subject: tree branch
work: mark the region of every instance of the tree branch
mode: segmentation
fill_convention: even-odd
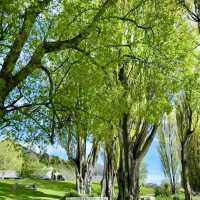
[[[39,1],[37,5],[35,6],[31,6],[25,11],[24,20],[21,29],[17,35],[14,41],[10,51],[6,57],[3,64],[1,72],[3,76],[11,76],[11,72],[12,72],[19,57],[23,47],[29,36],[30,32],[37,17],[44,8],[48,5],[51,0],[46,0],[42,1]]]
[[[82,30],[78,35],[71,39],[62,41],[52,42],[45,42],[44,41],[43,46],[45,53],[46,53],[63,50],[65,49],[72,48],[77,48],[81,41],[82,41],[88,37],[88,36],[95,27],[97,22],[100,21],[101,17],[105,12],[107,8],[111,6],[113,3],[117,1],[118,0],[106,0],[101,7],[97,13],[94,17],[91,23]]]

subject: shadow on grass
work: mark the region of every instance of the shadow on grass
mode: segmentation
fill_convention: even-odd
[[[13,186],[12,184],[4,183],[0,183],[0,199],[7,200],[12,200],[10,199],[19,200],[31,200],[38,199],[43,200],[49,199],[53,200],[56,199],[56,200],[60,198],[60,197],[56,195],[52,195],[46,194],[42,192],[38,191],[33,191],[29,189],[18,189],[15,191],[13,190]]]
[[[26,185],[35,183],[36,184],[38,188],[43,189],[47,189],[52,190],[56,192],[57,191],[62,191],[75,190],[75,184],[70,182],[58,181],[50,180],[34,179],[18,179],[20,180],[16,180],[16,182],[22,184],[26,184]],[[13,181],[12,179],[12,183],[14,183]]]

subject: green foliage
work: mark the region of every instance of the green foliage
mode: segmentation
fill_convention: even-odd
[[[196,192],[200,192],[200,133],[199,135],[200,131],[199,126],[198,126],[194,133],[191,137],[188,146],[188,161],[189,177],[190,183],[192,190]]]
[[[0,77],[6,80],[0,80],[0,90],[6,87],[10,92],[0,92],[0,116],[6,115],[4,120],[6,125],[10,125],[11,133],[17,139],[35,143],[39,146],[45,145],[55,136],[67,150],[71,157],[76,157],[76,144],[81,140],[96,142],[111,142],[110,138],[112,138],[118,134],[121,116],[125,113],[129,113],[130,123],[128,138],[132,143],[137,139],[137,128],[141,121],[145,121],[148,127],[158,123],[163,113],[171,113],[174,94],[184,91],[196,118],[199,110],[199,56],[195,48],[197,41],[196,30],[185,18],[185,12],[173,1],[169,0],[157,1],[142,1],[138,0],[126,1],[107,1],[106,7],[101,0],[92,1],[78,0],[51,1],[49,5],[43,5],[44,1],[33,0],[35,1],[23,0],[10,1],[2,0],[0,27],[1,38],[1,65],[5,70],[0,69]],[[30,162],[30,166],[24,165],[23,171],[29,171],[41,167],[38,160],[34,158],[25,158]],[[118,74],[124,69],[123,78]],[[5,108],[8,112],[2,112]],[[163,143],[166,138],[162,137]],[[55,162],[55,166],[60,166]]]
[[[161,186],[156,187],[155,190],[155,195],[156,197],[159,196],[164,197],[168,197],[172,194],[171,193],[170,185],[166,183]]]
[[[70,192],[66,194],[63,198],[64,199],[67,197],[79,197],[81,195],[77,193],[79,192],[74,191],[70,191]]]
[[[25,153],[23,156],[23,162],[21,170],[21,176],[24,177],[36,177],[44,175],[41,173],[44,172],[46,168],[46,166],[42,163],[40,161],[40,159],[39,159],[37,154],[33,153]]]
[[[18,172],[22,171],[21,170],[22,165],[23,161],[21,149],[11,140],[7,139],[6,139],[0,142],[0,161],[1,159],[0,166],[0,170],[16,170]]]
[[[163,171],[168,180],[171,185],[171,189],[172,188],[176,189],[176,186],[178,182],[178,180],[180,176],[180,157],[179,153],[180,145],[179,139],[177,134],[177,130],[175,116],[175,112],[173,111],[169,114],[164,114],[162,121],[158,130],[158,138],[159,140],[158,151],[162,165]]]

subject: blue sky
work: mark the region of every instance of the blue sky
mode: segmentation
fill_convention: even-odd
[[[165,179],[164,175],[162,171],[162,168],[158,152],[157,153],[158,139],[156,138],[155,137],[145,157],[145,162],[147,165],[148,175],[146,181],[148,183],[154,183],[159,184]],[[53,146],[49,146],[47,150],[47,152],[48,154],[58,156],[62,158],[67,159],[67,156],[65,150],[59,145],[55,145]],[[102,162],[100,158],[98,162]]]
[[[158,152],[157,153],[158,139],[156,138],[155,137],[145,157],[145,161],[147,165],[148,173],[147,179],[146,182],[155,183],[160,184],[164,179],[165,181],[165,177],[162,170],[162,167]]]

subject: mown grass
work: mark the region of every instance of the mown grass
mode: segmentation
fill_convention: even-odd
[[[49,180],[31,179],[26,178],[28,179],[6,180],[1,180],[0,183],[0,199],[5,200],[37,200],[35,199],[42,200],[57,200],[67,194],[68,195],[74,195],[76,194],[75,185],[73,182],[69,182],[61,181],[58,182]],[[22,188],[15,190],[13,188],[16,183],[24,185],[36,184],[37,190],[38,191],[33,191],[29,189],[20,189]],[[97,182],[96,182],[92,184],[92,192],[90,196],[100,196],[101,187],[99,183]],[[144,195],[149,194],[153,194],[154,192],[155,191],[151,188],[147,188],[143,187],[141,189],[141,194]],[[117,186],[115,189],[115,193],[117,194]]]
[[[8,180],[0,180],[0,199],[5,200],[58,200],[60,199],[67,194],[67,195],[71,196],[75,196],[77,193],[75,189],[75,184],[72,182],[60,181],[58,182],[49,180],[31,179],[30,179],[26,178],[28,179]],[[29,189],[22,189],[22,188],[14,190],[14,187],[15,183],[21,184],[24,185],[36,184],[37,188],[37,192]],[[100,188],[101,190],[100,183],[96,182],[92,184],[92,192],[90,196],[100,196]],[[153,195],[154,193],[154,189],[150,187],[142,187],[141,190],[141,195],[149,195],[149,194]],[[173,200],[173,198],[171,197],[157,197],[156,200]],[[179,198],[180,200],[184,200],[184,198],[183,194],[179,194]],[[200,197],[195,197],[192,199],[196,200],[200,200]],[[115,194],[117,194],[117,187],[115,187]]]
[[[55,200],[59,199],[67,193],[75,191],[75,185],[71,182],[67,182],[61,181],[63,182],[57,182],[49,180],[28,179],[20,179],[18,180],[1,180],[0,183],[0,199],[7,200],[14,200],[12,199],[19,200],[37,200],[35,199],[42,200]],[[13,187],[15,183],[26,185],[32,184],[36,184],[37,190],[38,191],[34,191],[30,189],[22,189],[22,188],[14,190],[14,187]]]

